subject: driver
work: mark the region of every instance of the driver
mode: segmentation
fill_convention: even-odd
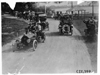
[[[30,37],[31,38],[36,34],[33,34],[33,33],[29,31],[30,32],[25,32],[22,38],[21,37],[21,42],[25,45],[27,46],[30,41]]]
[[[40,24],[37,24],[37,36],[41,36],[42,39],[44,39],[44,34],[42,28]]]
[[[36,23],[35,22],[33,23],[29,23],[29,26],[27,27],[28,31],[32,32],[33,34],[36,30]]]
[[[71,16],[68,16],[67,19],[68,24],[70,27],[70,33],[72,31],[73,25],[72,19]]]
[[[36,13],[35,14],[34,20],[37,22],[39,22],[39,15],[40,14]]]
[[[67,23],[70,27],[70,31],[71,31],[73,26],[72,25],[72,21],[71,17],[70,17],[67,15],[63,15],[60,19],[60,24],[61,28],[64,24],[65,23]]]
[[[45,29],[46,25],[46,16],[41,16],[40,19],[40,23],[42,27],[43,31]]]
[[[36,30],[35,26],[34,26],[30,23],[28,27],[26,29],[25,27],[25,32],[22,38],[21,37],[21,42],[26,45],[28,45],[29,41],[30,43],[30,38],[33,38],[31,37],[36,36],[36,32],[35,34]]]

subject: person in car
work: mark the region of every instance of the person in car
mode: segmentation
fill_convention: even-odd
[[[67,23],[70,27],[70,31],[72,31],[72,29],[73,25],[71,24],[73,24],[72,21],[71,17],[68,15],[63,15],[60,19],[60,25],[62,28],[64,24]]]
[[[95,30],[96,20],[95,21],[94,17],[91,17],[83,21],[86,25],[88,33],[94,30]]]
[[[39,24],[37,24],[37,37],[40,36],[41,36],[42,39],[46,38],[44,37],[44,33],[41,25]]]

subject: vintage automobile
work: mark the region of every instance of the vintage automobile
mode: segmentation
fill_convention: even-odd
[[[46,39],[46,37],[44,33],[45,32],[40,33],[43,35],[41,36],[42,35],[38,35],[36,39],[38,43],[44,43]],[[42,36],[43,36],[43,37],[42,38]]]
[[[72,28],[70,32],[70,26],[66,23],[62,26],[59,25],[59,30],[60,34],[64,34],[71,35],[73,34],[73,32]]]
[[[47,20],[47,15],[45,14],[39,14],[39,16],[41,23],[40,23],[42,27],[43,30],[49,30],[49,23],[45,20]]]
[[[35,50],[36,50],[38,42],[37,42],[36,38],[36,34],[34,33],[28,32],[27,34],[25,33],[22,37],[15,40],[15,45],[14,43],[15,50],[14,48],[13,53],[14,51],[23,49],[23,48],[28,46],[32,46],[32,49]]]
[[[58,27],[60,34],[64,34],[71,35],[73,34],[73,25],[72,21],[68,15],[65,15],[61,17],[60,23]]]

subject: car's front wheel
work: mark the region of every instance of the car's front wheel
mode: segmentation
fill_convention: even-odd
[[[33,43],[33,50],[36,50],[37,46],[37,40],[34,40]]]

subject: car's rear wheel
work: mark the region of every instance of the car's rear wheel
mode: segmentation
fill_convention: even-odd
[[[37,46],[37,40],[34,40],[33,43],[33,50],[36,50]]]
[[[72,36],[73,32],[73,30],[71,30],[70,34],[71,32],[70,36]]]

